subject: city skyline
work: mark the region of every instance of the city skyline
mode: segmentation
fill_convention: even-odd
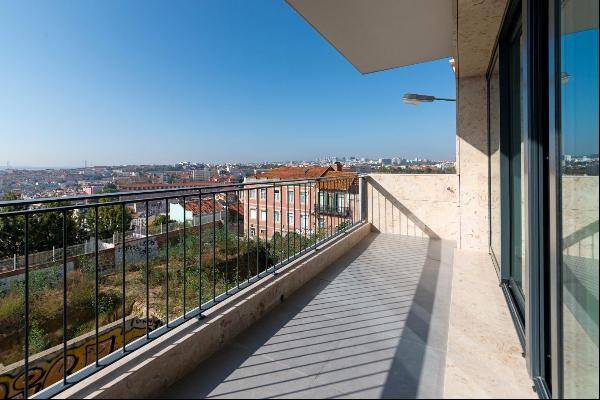
[[[448,58],[378,74],[362,75],[283,2],[259,1],[251,4],[241,1],[189,3],[149,3],[142,7],[127,2],[73,3],[59,1],[31,6],[26,2],[1,2],[0,7],[0,35],[8,39],[0,43],[0,52],[6,55],[0,77],[0,141],[11,145],[0,146],[0,164],[35,167],[78,166],[85,160],[96,165],[175,163],[182,159],[214,162],[229,160],[244,162],[273,159],[290,160],[314,160],[328,148],[342,154],[362,153],[372,158],[395,154],[436,159],[450,159],[455,157],[455,107],[452,103],[426,104],[414,107],[402,104],[403,93],[416,92],[454,98],[455,80]]]

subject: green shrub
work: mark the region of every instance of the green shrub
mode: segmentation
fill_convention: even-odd
[[[36,354],[42,352],[48,348],[49,342],[47,338],[46,333],[40,326],[36,320],[32,320],[30,324],[29,331],[29,350],[31,355]]]
[[[12,333],[13,332],[22,329],[24,322],[25,309],[24,296],[22,292],[13,292],[0,299],[0,335]]]

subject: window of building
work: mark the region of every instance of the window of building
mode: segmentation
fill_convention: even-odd
[[[249,198],[252,199],[256,199],[256,189],[253,189],[249,191]]]
[[[280,212],[278,211],[274,211],[274,221],[276,222],[280,222]]]
[[[256,235],[256,228],[252,227],[251,229],[250,227],[250,237],[255,237]]]
[[[294,214],[295,213],[291,212],[289,213],[288,214],[288,225],[293,225],[294,223]]]
[[[261,189],[260,192],[260,199],[262,200],[266,200],[267,198],[267,189]]]
[[[257,213],[256,209],[252,208],[251,210],[250,208],[250,218],[252,219],[256,219],[257,217]]]
[[[280,190],[278,189],[274,189],[274,201],[280,201]]]
[[[322,192],[319,192],[319,204],[320,208],[326,208],[328,199],[327,192]]]
[[[306,199],[307,195],[306,191],[301,191],[300,194],[300,201],[302,204],[306,203]]]
[[[345,193],[343,192],[337,192],[335,195],[335,200],[334,200],[337,207],[338,211],[343,212],[345,208]]]
[[[266,210],[261,210],[261,219],[262,221],[266,221],[267,217],[267,213]]]

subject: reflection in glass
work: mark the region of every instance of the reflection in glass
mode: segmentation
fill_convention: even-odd
[[[509,187],[510,193],[509,198],[511,239],[510,252],[510,272],[511,284],[522,312],[524,305],[523,295],[524,257],[524,212],[524,193],[523,189],[524,181],[522,177],[524,170],[523,146],[522,99],[521,83],[522,75],[521,53],[522,45],[522,35],[520,30],[509,44],[508,55],[509,59],[510,111],[509,179]]]
[[[598,200],[598,128],[598,0],[561,1],[560,75],[561,135],[561,193],[562,253],[562,281],[563,317],[562,325],[563,353],[563,397],[598,397],[598,248]]]
[[[490,151],[489,155],[490,159],[490,208],[491,230],[491,240],[490,244],[492,252],[498,265],[501,266],[501,165],[500,130],[500,117],[499,62],[497,57],[494,64],[489,79],[489,117]]]

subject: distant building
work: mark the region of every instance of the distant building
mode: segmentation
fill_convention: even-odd
[[[246,184],[255,182],[259,185],[261,180],[271,180],[290,181],[290,183],[279,186],[256,189],[248,186],[242,199],[245,209],[244,214],[247,219],[248,234],[252,238],[258,235],[262,238],[270,239],[277,232],[281,232],[285,235],[288,231],[309,235],[315,233],[315,228],[334,228],[352,216],[355,211],[351,195],[358,194],[358,175],[353,172],[343,172],[341,163],[337,163],[333,166],[321,167],[312,166],[306,167],[284,167],[272,169],[245,179]],[[293,180],[322,178],[323,177],[339,177],[339,180],[326,180],[316,184],[304,183],[294,184]]]
[[[84,194],[89,195],[94,195],[100,193],[101,189],[102,189],[101,186],[94,185],[90,185],[88,186],[84,186],[82,189]]]
[[[225,217],[225,208],[217,201],[213,202],[212,199],[203,199],[200,201],[197,200],[185,202],[185,211],[182,202],[169,203],[169,219],[175,221],[182,223],[185,221],[191,222],[193,226],[208,224],[212,223],[213,221],[218,222],[224,221]]]

